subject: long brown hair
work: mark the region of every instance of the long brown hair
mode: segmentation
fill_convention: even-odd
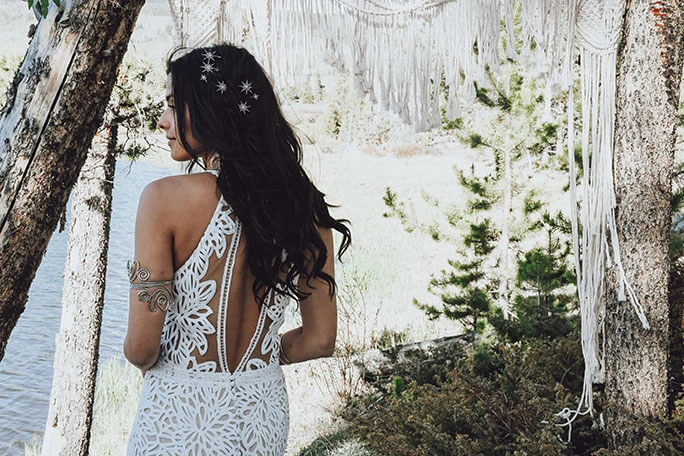
[[[220,171],[217,182],[220,191],[242,223],[247,245],[247,260],[255,281],[253,288],[255,296],[265,296],[264,290],[277,289],[298,299],[308,296],[296,285],[295,278],[301,274],[309,287],[311,279],[320,278],[328,284],[330,295],[335,293],[336,283],[333,277],[322,271],[329,253],[319,233],[319,228],[331,228],[341,233],[342,239],[338,252],[339,259],[351,243],[351,235],[347,220],[333,218],[323,195],[310,180],[302,166],[302,147],[291,127],[284,118],[272,86],[263,69],[246,49],[227,44],[173,53],[166,65],[172,80],[174,101],[177,113],[189,113],[191,133],[205,150],[215,151],[220,158]],[[177,122],[179,139],[186,146],[186,122]],[[195,157],[200,152],[186,148]]]

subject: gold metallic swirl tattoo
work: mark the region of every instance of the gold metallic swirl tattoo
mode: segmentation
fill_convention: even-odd
[[[150,271],[140,267],[138,260],[132,261],[129,260],[127,265],[131,289],[138,290],[138,299],[142,302],[147,303],[150,311],[155,312],[158,310],[167,311],[173,301],[173,280],[161,281],[149,281],[150,275]]]

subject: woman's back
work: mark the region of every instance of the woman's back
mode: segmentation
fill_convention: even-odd
[[[260,312],[252,291],[254,277],[248,269],[244,232],[233,211],[223,198],[216,197],[216,181],[211,172],[170,178],[170,192],[173,199],[187,203],[177,205],[178,212],[174,216],[174,257],[178,259],[174,275],[175,302],[168,312],[163,335],[161,358],[187,368],[216,372],[234,372],[259,366],[277,360],[278,354],[274,341],[268,337],[269,331],[275,336],[286,298],[269,296],[264,306],[264,312]]]
[[[252,289],[254,278],[247,266],[242,225],[223,198],[216,199],[212,213],[208,215],[206,201],[195,200],[195,189],[205,190],[204,195],[215,195],[215,178],[213,192],[205,192],[209,175],[178,176],[169,180],[168,196],[192,204],[174,215],[174,254],[183,259],[175,270],[173,282],[174,302],[168,307],[161,338],[161,350],[158,363],[147,372],[138,415],[129,446],[130,454],[148,454],[157,450],[160,454],[179,452],[186,454],[252,454],[259,455],[282,454],[287,436],[287,399],[278,360],[280,341],[278,329],[282,323],[284,308],[288,300],[284,295],[271,293],[261,307],[257,305]],[[189,246],[199,231],[197,226],[209,218],[194,248],[190,250]],[[201,444],[188,446],[188,435],[201,440]],[[239,429],[252,429],[248,435],[234,435]],[[232,420],[222,420],[229,409]],[[206,440],[197,436],[206,433],[212,437]],[[184,187],[186,183],[194,184],[192,189]]]

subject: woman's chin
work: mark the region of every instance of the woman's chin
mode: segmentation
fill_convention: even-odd
[[[192,156],[191,156],[187,153],[177,153],[173,151],[172,151],[170,155],[173,160],[177,162],[187,162],[191,160],[192,160]]]

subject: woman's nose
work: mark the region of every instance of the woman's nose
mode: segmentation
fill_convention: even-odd
[[[166,117],[168,111],[168,107],[162,114],[158,120],[157,123],[157,127],[160,129],[166,130],[168,126],[168,122],[167,122],[165,117]]]

